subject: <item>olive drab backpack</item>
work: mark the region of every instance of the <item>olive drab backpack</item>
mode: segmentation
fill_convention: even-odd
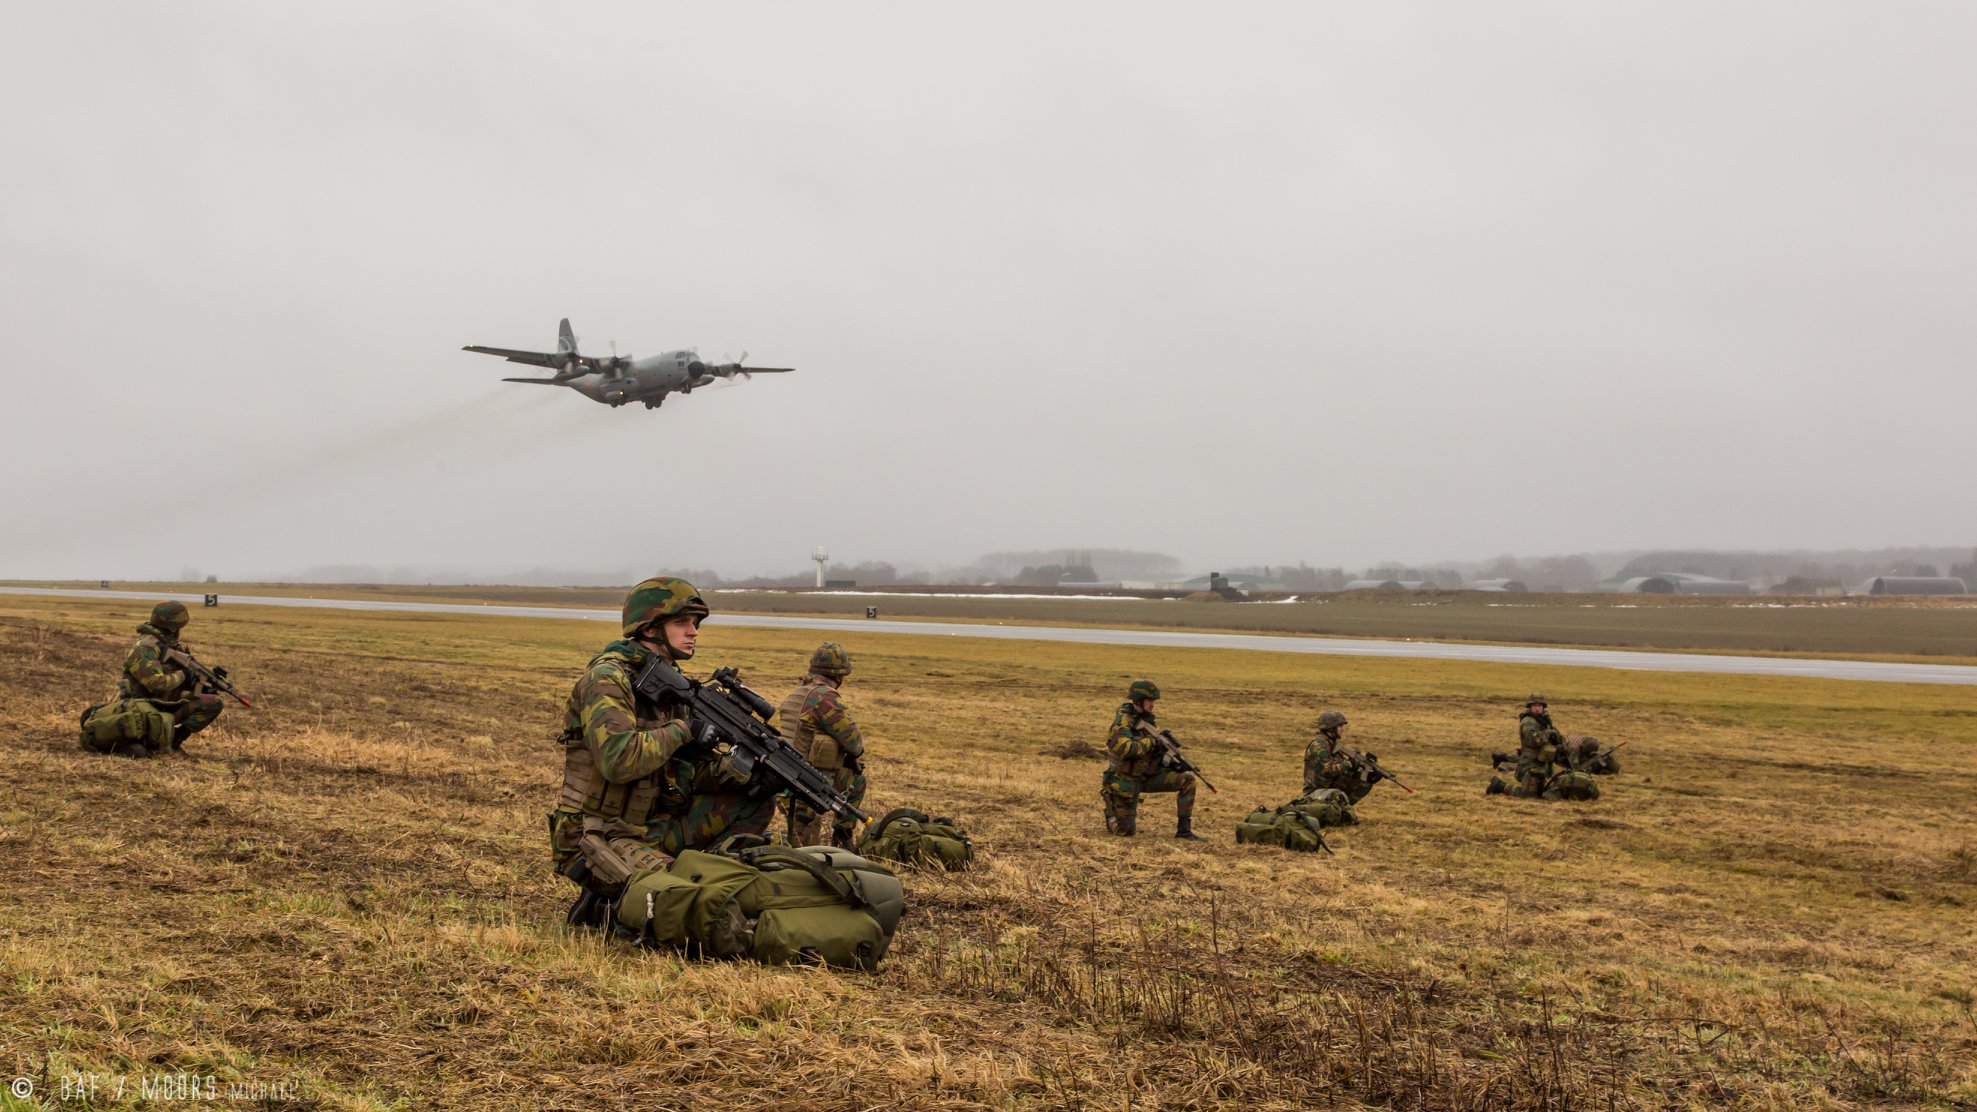
[[[973,856],[971,839],[954,819],[943,817],[932,817],[911,808],[897,808],[875,822],[858,846],[858,852],[868,859],[893,861],[908,864],[937,866],[951,871],[967,867]]]
[[[1561,771],[1553,776],[1543,792],[1544,797],[1570,801],[1594,801],[1599,799],[1601,793],[1598,784],[1589,773],[1577,771]]]
[[[767,964],[818,963],[839,968],[873,970],[884,956],[904,908],[903,886],[892,872],[848,851],[817,847],[798,849],[766,844],[725,854],[688,850],[663,869],[634,872],[620,897],[615,918],[620,929],[645,944],[683,949],[698,956],[753,959]]]
[[[1344,792],[1334,789],[1317,789],[1278,808],[1258,808],[1236,826],[1236,841],[1240,844],[1261,844],[1308,852],[1329,848],[1321,832],[1328,827],[1355,825],[1359,822]]]
[[[174,723],[173,716],[144,699],[119,699],[89,707],[80,716],[80,741],[82,748],[93,752],[110,753],[134,742],[152,752],[167,750],[171,745]]]

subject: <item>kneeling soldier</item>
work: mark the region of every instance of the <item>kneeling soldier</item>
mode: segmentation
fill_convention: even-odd
[[[614,893],[636,870],[664,867],[681,849],[705,849],[731,834],[764,832],[774,811],[774,794],[747,794],[745,776],[735,776],[720,757],[696,744],[694,725],[676,701],[655,702],[635,692],[633,681],[652,653],[678,663],[694,657],[700,622],[711,612],[691,583],[671,576],[641,581],[629,595],[622,614],[622,636],[595,655],[567,701],[564,728],[565,778],[557,808],[548,816],[556,870],[594,892]]]
[[[863,766],[864,743],[858,727],[845,710],[838,691],[852,667],[847,654],[841,645],[830,641],[813,651],[804,681],[780,705],[777,724],[785,739],[816,768],[830,776],[833,787],[845,793],[853,808],[861,808],[868,785]],[[790,803],[790,841],[798,846],[823,844],[823,818],[803,803]],[[830,845],[850,849],[857,829],[855,820],[841,814],[833,818]]]
[[[1319,718],[1319,734],[1307,746],[1304,759],[1304,790],[1307,794],[1318,789],[1334,789],[1345,793],[1350,803],[1357,803],[1366,796],[1379,778],[1372,770],[1363,767],[1355,754],[1343,747],[1341,734],[1348,723],[1346,716],[1336,710],[1327,710]]]
[[[138,637],[128,652],[119,681],[119,698],[145,700],[173,717],[172,749],[179,749],[190,736],[215,721],[224,709],[222,698],[199,683],[174,657],[179,647],[178,635],[189,622],[188,608],[174,600],[155,605],[148,622],[137,627]]]
[[[1108,833],[1131,837],[1136,831],[1136,814],[1140,794],[1177,792],[1177,839],[1203,840],[1191,831],[1191,817],[1195,796],[1195,776],[1166,768],[1162,749],[1153,734],[1157,724],[1152,705],[1161,697],[1158,687],[1152,681],[1141,679],[1130,684],[1128,701],[1119,707],[1107,739],[1110,766],[1103,777],[1102,788]]]

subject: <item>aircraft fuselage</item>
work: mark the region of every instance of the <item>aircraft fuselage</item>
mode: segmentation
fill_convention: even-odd
[[[688,349],[634,358],[629,366],[615,374],[591,373],[570,378],[565,385],[593,400],[615,406],[638,402],[656,403],[671,393],[688,392],[694,387],[711,382],[712,378],[700,371],[701,361],[696,352]]]

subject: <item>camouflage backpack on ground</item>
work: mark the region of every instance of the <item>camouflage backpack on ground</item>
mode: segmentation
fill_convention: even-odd
[[[146,752],[160,752],[170,749],[173,734],[174,720],[171,714],[142,699],[120,699],[90,707],[80,716],[80,743],[83,748],[92,752],[109,753],[122,749],[133,752],[140,747]]]
[[[929,865],[951,870],[964,869],[972,859],[972,841],[952,818],[930,816],[911,808],[897,808],[875,822],[857,848],[865,858],[919,865]]]
[[[1590,774],[1577,771],[1561,771],[1553,776],[1543,793],[1545,798],[1573,801],[1594,801],[1600,798],[1600,787]]]
[[[620,897],[615,918],[620,930],[644,944],[682,949],[696,956],[727,958],[747,957],[767,964],[818,963],[841,968],[873,970],[885,954],[904,908],[903,887],[891,871],[846,851],[813,846],[802,850],[768,845],[720,854],[688,849],[665,868],[634,873]]]
[[[1358,824],[1345,793],[1334,789],[1317,789],[1298,799],[1275,809],[1259,808],[1237,825],[1236,840],[1239,844],[1266,844],[1297,851],[1329,850],[1322,835],[1323,828]]]

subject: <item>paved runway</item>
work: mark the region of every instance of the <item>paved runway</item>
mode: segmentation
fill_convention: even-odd
[[[1977,685],[1977,666],[1720,655],[1279,635],[888,620],[722,612],[717,619],[721,624],[758,628],[967,637],[1158,647],[1215,648],[1261,651],[1724,674],[1786,676],[1867,681]],[[411,613],[474,614],[618,623],[619,610],[485,604],[458,604],[224,594],[221,603]],[[200,593],[153,593],[107,590],[0,587],[0,593],[81,598],[178,599],[196,607],[203,601]]]

